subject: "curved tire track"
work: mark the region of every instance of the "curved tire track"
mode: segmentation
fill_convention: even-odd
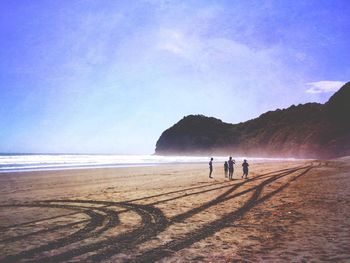
[[[119,203],[103,201],[91,201],[91,203],[108,205],[113,206],[118,205],[132,210],[141,216],[141,224],[135,229],[111,238],[101,241],[81,246],[78,248],[64,252],[60,254],[47,258],[43,262],[49,262],[66,261],[73,258],[90,252],[97,251],[97,254],[90,257],[89,259],[95,261],[100,261],[131,247],[144,241],[152,236],[156,236],[159,232],[159,230],[164,228],[167,226],[168,222],[161,210],[152,206],[127,203]],[[82,203],[86,202],[86,200],[80,200]]]
[[[29,259],[40,254],[40,253],[60,248],[73,243],[77,242],[94,235],[98,235],[102,233],[108,229],[116,226],[119,222],[119,218],[117,214],[113,211],[109,211],[105,208],[93,207],[89,207],[69,205],[51,204],[47,202],[38,202],[33,204],[13,205],[7,205],[7,207],[33,207],[56,208],[60,208],[73,210],[78,211],[85,214],[89,216],[90,220],[84,227],[71,234],[67,236],[48,243],[44,245],[20,252],[20,253],[12,255],[8,255],[0,260],[2,262],[16,262],[22,259]],[[95,210],[106,213],[106,215],[99,214]],[[97,229],[99,226],[104,226],[98,230]],[[107,219],[107,223],[104,225],[103,224]],[[13,240],[17,241],[18,239]]]

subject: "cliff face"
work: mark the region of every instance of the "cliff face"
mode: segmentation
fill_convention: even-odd
[[[256,156],[271,156],[321,158],[326,158],[350,155],[350,82],[348,82],[324,104],[312,103],[290,107],[286,109],[266,112],[257,118],[238,124],[225,123],[218,119],[206,117],[202,115],[192,115],[185,117],[173,126],[162,133],[156,145],[156,154],[226,154]]]

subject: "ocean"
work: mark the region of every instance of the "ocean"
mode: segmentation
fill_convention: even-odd
[[[0,172],[36,171],[39,170],[57,170],[68,169],[95,168],[118,167],[150,166],[154,165],[184,163],[209,163],[210,157],[206,156],[171,156],[149,155],[109,155],[87,154],[0,154]],[[226,156],[213,156],[214,160],[214,163],[222,163],[229,158]],[[267,161],[278,160],[275,158],[250,158],[247,160],[263,160]],[[246,157],[233,157],[237,161],[241,161]]]

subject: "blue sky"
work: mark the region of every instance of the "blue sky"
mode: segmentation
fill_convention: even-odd
[[[219,118],[227,122],[236,123],[256,117],[266,111],[306,102],[324,102],[350,77],[350,1],[342,1],[164,1],[149,0],[139,1],[38,1],[1,0],[0,5],[0,152],[95,153],[125,153],[130,154],[153,153],[156,141],[162,132],[184,116],[191,114],[202,114]]]

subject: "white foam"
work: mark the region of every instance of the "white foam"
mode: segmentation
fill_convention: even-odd
[[[134,166],[179,163],[205,163],[209,162],[210,157],[205,156],[171,156],[149,155],[87,155],[75,154],[77,155],[69,154],[42,154],[38,155],[30,154],[26,155],[0,155],[0,172],[36,170],[70,169],[76,168],[105,167],[117,167]],[[229,158],[226,156],[213,156],[214,160],[214,163],[222,163]],[[249,160],[266,160],[264,161],[282,160],[277,158],[249,158]],[[242,161],[245,157],[233,157],[238,161]]]

